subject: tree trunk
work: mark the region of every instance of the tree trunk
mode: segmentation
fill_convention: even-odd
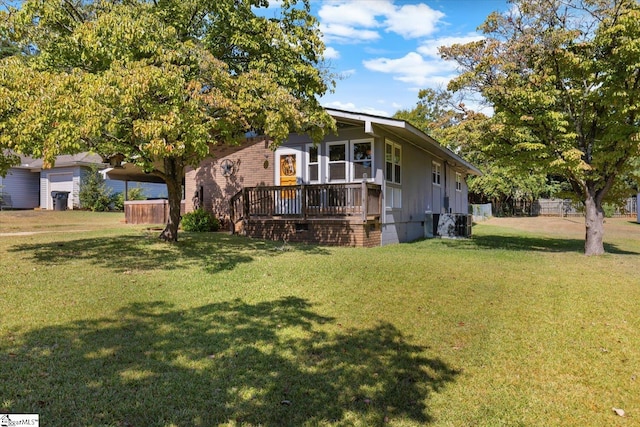
[[[601,255],[605,253],[603,241],[604,227],[604,211],[601,202],[591,195],[588,195],[585,201],[585,223],[586,227],[585,244],[585,255]]]
[[[158,238],[168,242],[176,242],[178,239],[178,229],[181,217],[182,185],[182,180],[184,173],[184,167],[181,160],[176,158],[164,158],[165,180],[168,192],[169,214],[168,221],[165,228]]]

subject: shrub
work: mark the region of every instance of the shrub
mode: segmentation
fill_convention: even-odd
[[[146,196],[143,188],[137,187],[132,188],[128,189],[127,196],[127,200],[145,200]],[[120,211],[124,211],[124,193],[121,192],[116,194],[113,206],[114,210]]]
[[[81,186],[78,195],[81,208],[90,210],[103,212],[109,210],[115,199],[110,190],[106,184],[101,174],[97,165],[93,165],[88,173],[83,176]]]
[[[183,215],[181,222],[183,231],[203,232],[218,231],[220,227],[219,221],[213,214],[201,208]]]
[[[609,203],[604,203],[602,207],[603,207],[604,215],[607,218],[612,218],[616,212],[617,208],[615,204]]]

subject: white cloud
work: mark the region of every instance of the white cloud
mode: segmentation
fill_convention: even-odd
[[[382,57],[363,61],[363,65],[369,70],[393,75],[393,79],[421,87],[442,88],[447,86],[448,82],[457,75],[457,67],[455,63],[441,59],[438,50],[440,46],[448,46],[458,43],[462,44],[483,39],[479,34],[472,33],[458,37],[452,36],[426,40],[418,47],[417,52],[410,52],[399,58],[392,58]]]
[[[319,9],[318,14],[321,23],[320,28],[325,37],[329,40],[344,43],[355,43],[380,39],[379,31],[392,32],[400,35],[405,38],[416,38],[428,36],[436,30],[436,26],[445,15],[441,12],[433,9],[424,3],[396,6],[392,0],[338,0],[336,1],[325,1]]]
[[[340,58],[340,52],[334,48],[329,46],[328,48],[327,46],[324,52],[324,59],[336,59]]]
[[[446,15],[439,11],[432,9],[427,4],[422,3],[415,5],[405,5],[394,10],[394,12],[388,15],[385,24],[387,32],[394,32],[406,38],[417,38],[427,36],[435,32],[436,26],[442,18]]]
[[[359,29],[354,27],[341,24],[327,23],[320,23],[320,29],[326,41],[335,41],[340,43],[369,41],[376,40],[381,38],[380,34],[376,31],[365,29]]]
[[[391,116],[388,111],[372,107],[357,107],[354,103],[350,102],[333,101],[324,104],[324,107],[337,109],[346,111],[363,113],[368,114],[387,117]]]
[[[276,9],[281,7],[283,3],[283,0],[269,0],[269,3],[268,8],[271,9]]]
[[[357,71],[356,69],[348,69],[346,70],[340,71],[339,74],[342,77],[349,77],[354,75],[358,72]]]
[[[356,107],[354,103],[350,102],[333,101],[324,104],[325,107],[332,108],[349,111],[356,111]]]
[[[366,27],[370,28],[380,26],[380,23],[376,20],[376,16],[391,14],[395,8],[390,0],[362,0],[354,1],[343,0],[326,2],[319,9],[318,15],[323,22],[327,22],[345,25]]]
[[[415,52],[410,52],[403,57],[395,59],[385,58],[379,58],[363,61],[363,65],[370,70],[394,75],[394,79],[407,83],[417,85],[422,87],[436,83],[440,83],[451,76],[455,70],[455,66],[440,60],[426,60],[419,54]]]

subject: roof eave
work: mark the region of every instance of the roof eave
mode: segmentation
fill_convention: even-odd
[[[426,145],[421,148],[438,152],[444,157],[448,157],[465,168],[469,174],[481,176],[482,172],[477,168],[447,148],[443,146],[424,132],[412,125],[407,121],[385,117],[367,114],[334,109],[330,108],[326,108],[327,112],[335,118],[363,123],[366,133],[374,134],[373,125],[398,129],[405,132],[414,137],[424,145]],[[415,143],[413,138],[408,142]]]

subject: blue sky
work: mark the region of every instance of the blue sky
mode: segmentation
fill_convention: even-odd
[[[443,88],[456,73],[455,64],[441,60],[437,51],[438,46],[477,40],[480,36],[476,29],[493,10],[506,11],[510,5],[504,0],[312,0],[312,12],[319,20],[327,49],[325,56],[333,72],[344,77],[337,81],[335,92],[322,97],[322,104],[327,107],[388,116],[400,109],[411,108],[416,104],[418,91],[424,88]]]

